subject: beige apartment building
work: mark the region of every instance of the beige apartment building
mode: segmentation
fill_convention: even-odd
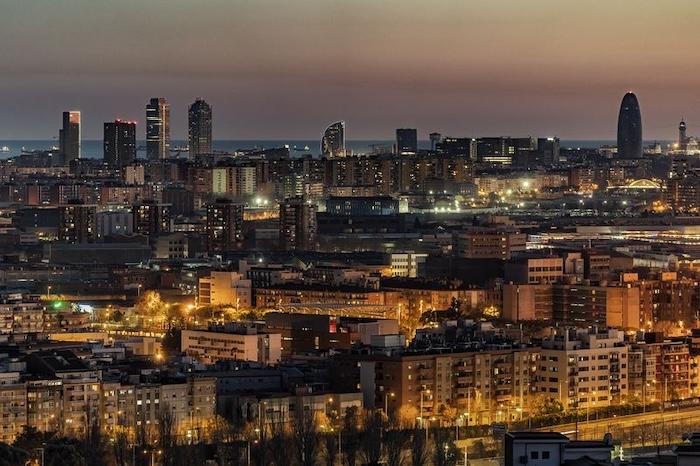
[[[381,354],[365,355],[342,355],[334,360],[334,374],[335,382],[340,390],[362,389],[365,407],[383,408],[385,404],[390,412],[415,408],[416,417],[438,423],[442,422],[453,423],[455,419],[445,417],[449,411],[456,416],[461,415],[463,420],[470,425],[477,425],[521,419],[528,408],[528,394],[532,388],[531,381],[537,358],[537,348],[513,349],[433,353],[429,352],[396,354],[389,356]]]
[[[252,296],[251,281],[243,277],[240,273],[224,271],[212,271],[208,277],[202,277],[199,279],[198,302],[199,306],[213,306],[226,305],[244,309],[252,307]]]
[[[565,409],[593,409],[618,404],[627,399],[629,392],[629,349],[624,340],[624,333],[613,328],[603,332],[594,328],[582,329],[558,328],[547,338],[543,340],[535,377],[538,394],[561,401]]]
[[[277,333],[259,333],[253,328],[239,328],[237,329],[203,330],[183,330],[181,334],[181,345],[182,351],[204,363],[211,364],[221,360],[253,361],[268,365],[277,364],[281,358],[281,335]]]

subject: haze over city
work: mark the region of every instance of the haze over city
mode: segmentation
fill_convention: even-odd
[[[554,134],[564,139],[613,139],[618,97],[631,89],[641,98],[646,139],[672,140],[678,119],[700,126],[699,61],[693,56],[700,43],[696,22],[700,9],[698,1],[612,1],[564,2],[550,0],[396,1],[210,1],[170,0],[103,2],[88,0],[4,0],[0,36],[0,139],[51,139],[59,122],[55,115],[66,108],[82,110],[84,139],[100,139],[102,122],[116,117],[142,121],[144,102],[152,95],[165,95],[173,107],[173,138],[186,138],[186,106],[198,95],[212,103],[216,117],[214,133],[216,139],[316,139],[328,122],[346,119],[350,139],[391,139],[394,126],[418,127],[423,140],[431,130],[453,135]]]

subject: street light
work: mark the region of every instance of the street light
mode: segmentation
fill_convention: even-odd
[[[395,393],[393,392],[389,393],[385,393],[384,400],[384,413],[387,418],[388,418],[388,401],[389,395],[392,399],[395,397]]]

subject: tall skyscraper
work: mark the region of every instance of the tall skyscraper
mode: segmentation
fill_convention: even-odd
[[[441,139],[441,134],[436,132],[432,132],[434,133],[430,133],[429,137],[431,145],[431,151],[435,151],[437,148],[437,144],[440,143]]]
[[[207,102],[198,97],[193,104],[189,107],[188,116],[188,127],[189,153],[192,158],[201,155],[212,154],[212,108]]]
[[[637,98],[634,93],[628,91],[623,98],[621,104],[618,121],[617,142],[618,155],[620,158],[631,159],[641,158],[642,154],[642,126],[640,108]]]
[[[682,119],[679,125],[679,133],[678,142],[679,146],[681,146],[687,143],[686,129],[687,129],[685,121]]]
[[[122,167],[131,163],[136,159],[136,122],[116,120],[113,122],[104,122],[103,147],[103,156],[105,161],[110,167],[121,169]]]
[[[342,157],[346,155],[345,144],[345,121],[339,121],[328,126],[324,132],[321,142],[321,152],[323,156],[330,157]]]
[[[401,128],[396,130],[396,153],[399,155],[416,155],[418,150],[417,133],[417,129],[407,128]]]
[[[66,162],[78,159],[81,157],[81,115],[80,111],[65,111],[62,116],[62,128],[59,132],[59,144],[61,153],[64,155]]]
[[[317,212],[316,205],[305,202],[303,198],[294,198],[286,201],[280,204],[280,213],[279,217],[280,227],[280,245],[283,250],[292,251],[296,250],[301,251],[310,251],[316,249],[317,227]]]
[[[149,160],[160,160],[169,158],[170,154],[170,106],[165,98],[152,98],[147,105],[146,110],[146,130],[147,156]]]
[[[223,198],[207,205],[206,234],[207,232],[207,248],[210,253],[218,253],[235,250],[243,239],[242,229],[243,223],[243,206],[235,203],[228,199]]]

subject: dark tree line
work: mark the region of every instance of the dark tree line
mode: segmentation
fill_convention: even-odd
[[[148,430],[143,423],[133,432],[120,430],[108,436],[93,421],[81,439],[70,438],[52,432],[45,433],[28,426],[12,445],[0,444],[0,465],[40,464],[41,452],[46,466],[156,466],[199,466],[211,459],[221,466],[376,466],[385,464],[389,466],[456,466],[459,455],[453,439],[453,429],[402,429],[380,411],[363,411],[351,407],[342,416],[335,412],[325,416],[318,416],[308,409],[292,413],[290,423],[268,422],[264,419],[258,419],[237,430],[224,421],[206,438],[184,440],[176,431],[176,421],[170,410],[162,409],[156,424]]]

